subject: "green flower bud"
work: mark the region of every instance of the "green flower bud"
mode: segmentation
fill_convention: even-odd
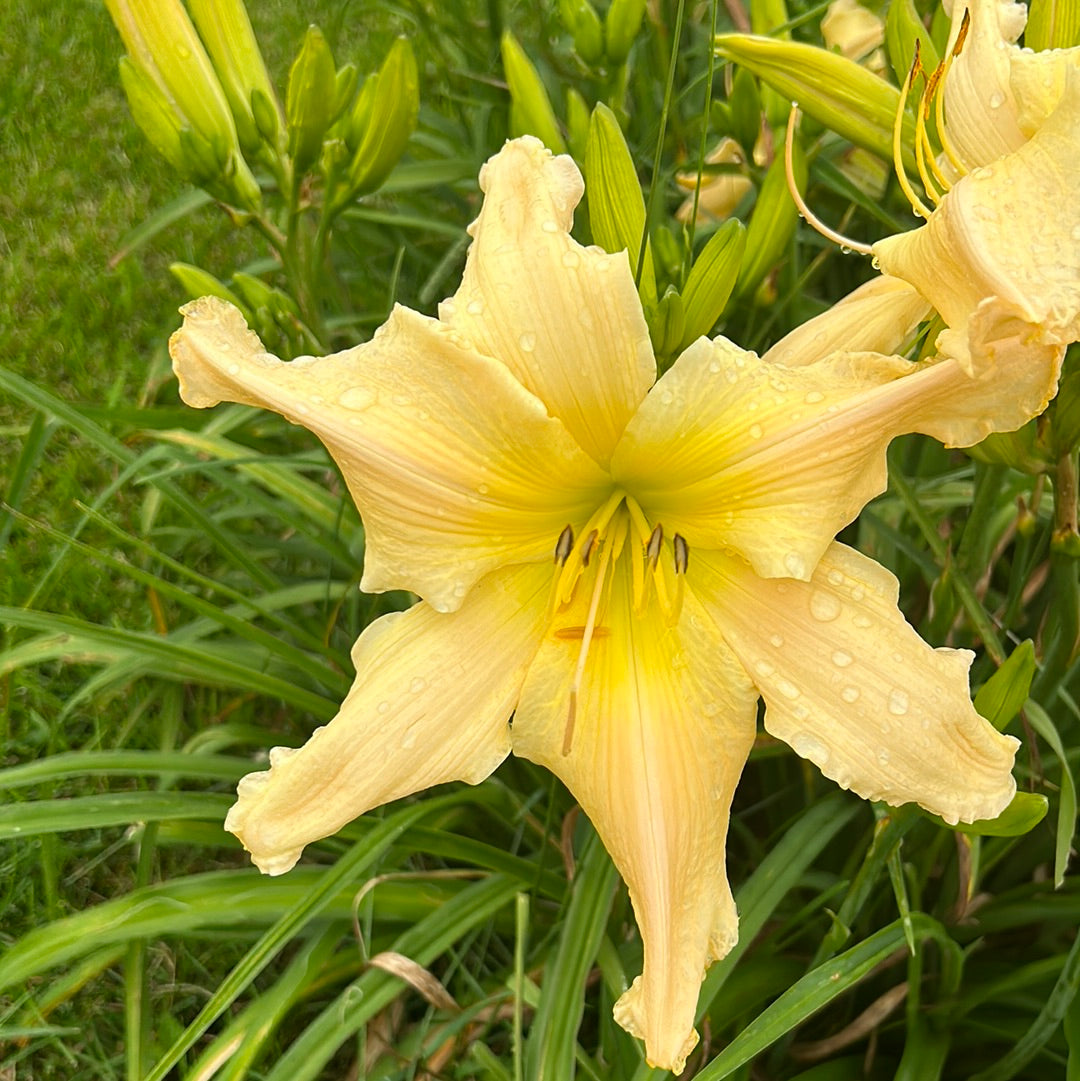
[[[255,93],[273,106],[277,121],[273,128],[274,140],[265,140],[276,150],[276,134],[281,126],[280,108],[242,0],[187,0],[192,17],[212,59],[236,124],[241,146],[246,153],[258,153],[264,140],[262,129],[267,126],[265,116],[261,127],[255,120],[252,98]]]
[[[336,69],[331,51],[320,29],[312,24],[308,30],[299,53],[290,70],[286,96],[286,116],[288,131],[288,149],[297,177],[305,172],[318,160],[324,136],[330,124],[335,103]]]
[[[511,98],[511,114],[513,135],[532,134],[539,138],[553,153],[561,154],[566,152],[566,145],[561,134],[549,97],[539,74],[512,33],[508,30],[503,33],[501,48],[504,71]]]
[[[641,27],[646,9],[646,0],[613,0],[604,20],[605,51],[609,63],[615,66],[625,63],[635,39]]]

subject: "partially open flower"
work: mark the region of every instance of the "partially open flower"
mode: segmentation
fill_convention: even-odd
[[[926,307],[909,286],[886,279],[873,283],[764,359],[721,338],[694,342],[659,379],[628,257],[578,245],[568,233],[584,184],[573,162],[527,137],[507,144],[480,173],[485,196],[460,289],[433,320],[399,306],[371,342],[332,356],[284,363],[265,353],[236,310],[210,297],[190,305],[170,346],[184,399],[198,408],[228,400],[265,406],[316,432],[336,459],[363,516],[366,531],[365,590],[412,589],[423,601],[371,624],[354,647],[357,678],[337,717],[298,750],[273,750],[270,771],[246,777],[227,822],[267,873],[287,872],[305,847],[373,807],[447,780],[480,781],[512,750],[555,771],[587,812],[628,885],[644,947],[644,970],[614,1007],[619,1024],[644,1039],[649,1062],[679,1072],[696,1040],[694,1016],[703,971],[736,942],[738,921],[724,863],[731,797],[755,736],[758,697],[765,698],[765,728],[846,788],[896,804],[914,801],[953,822],[996,816],[1012,798],[1015,740],[998,732],[972,709],[967,681],[970,653],[927,646],[898,612],[896,579],[879,565],[832,539],[885,484],[885,447],[895,434],[920,430],[952,443],[974,443],[989,427],[1015,428],[1046,400],[1047,375],[1006,351],[1002,369],[967,371],[954,361],[918,365],[891,354]]]
[[[1059,362],[1066,344],[1080,339],[1080,186],[1076,181],[1080,157],[1080,49],[1030,53],[1011,44],[1023,27],[1024,7],[1001,0],[972,0],[970,13],[955,6],[950,48],[943,66],[930,75],[919,109],[918,157],[924,188],[936,208],[925,205],[908,189],[916,210],[928,219],[926,226],[879,241],[872,249],[879,268],[912,284],[941,314],[950,329],[939,340],[939,350],[970,366],[972,355],[990,341],[1008,339],[1029,350],[1033,363]],[[935,162],[927,126],[933,109],[944,153]],[[917,61],[907,82],[910,87],[919,71]]]

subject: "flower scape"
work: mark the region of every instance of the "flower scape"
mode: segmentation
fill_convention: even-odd
[[[931,648],[897,610],[898,581],[879,564],[833,539],[886,484],[885,449],[894,435],[920,431],[953,446],[970,445],[992,430],[1012,430],[1045,407],[1055,388],[1061,349],[1029,351],[1022,334],[981,332],[973,346],[916,364],[897,355],[928,310],[927,300],[902,280],[881,276],[759,357],[722,338],[697,340],[659,377],[628,256],[578,244],[569,233],[584,184],[575,164],[527,137],[508,142],[480,172],[483,200],[460,288],[433,319],[399,306],[370,342],[330,356],[282,362],[266,352],[234,307],[210,297],[189,304],[170,346],[184,401],[200,409],[228,400],[272,409],[317,434],[336,461],[363,518],[366,536],[363,590],[411,590],[420,601],[367,627],[353,649],[357,680],[335,719],[300,748],[272,750],[269,771],[244,777],[226,822],[265,873],[288,872],[306,846],[374,807],[446,781],[480,782],[512,751],[555,772],[589,816],[627,885],[644,947],[643,970],[614,1008],[617,1022],[644,1041],[649,1063],[679,1072],[696,1042],[695,1009],[703,972],[736,943],[739,923],[724,864],[731,798],[756,736],[759,698],[764,700],[764,728],[844,788],[895,805],[913,802],[953,823],[997,816],[1013,797],[1015,739],[999,733],[971,707],[967,651]]]

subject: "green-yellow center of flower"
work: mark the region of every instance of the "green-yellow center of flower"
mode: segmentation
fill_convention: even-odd
[[[569,523],[560,534],[554,548],[555,571],[549,609],[554,638],[581,642],[570,690],[567,720],[562,751],[565,756],[571,749],[579,693],[592,641],[609,633],[603,622],[613,570],[621,557],[629,559],[634,615],[644,615],[654,597],[667,625],[675,625],[682,607],[684,578],[689,562],[689,548],[684,538],[675,532],[668,541],[661,523],[651,523],[637,501],[622,489],[618,489],[593,513],[577,534]],[[581,587],[590,590],[584,623],[560,624],[573,604]]]

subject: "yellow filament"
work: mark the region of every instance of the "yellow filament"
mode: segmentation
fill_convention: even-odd
[[[966,175],[967,171],[954,144],[949,139],[944,111],[944,89],[935,101],[935,118],[939,137],[944,152],[950,163],[959,175]],[[962,50],[970,25],[970,11],[965,9],[955,43],[942,64],[940,84],[944,88],[945,80],[955,58]]]
[[[820,234],[842,248],[868,255],[873,253],[871,247],[843,235],[827,226],[809,207],[798,188],[794,175],[793,162],[793,148],[794,132],[800,112],[797,106],[793,106],[789,115],[785,143],[785,175],[789,192],[801,216]]]
[[[926,193],[935,205],[940,202],[941,195],[930,176],[931,169],[937,170],[933,160],[933,151],[926,128],[926,120],[928,115],[930,101],[936,85],[935,77],[928,78],[916,114],[916,130],[915,151],[918,170]],[[931,164],[929,169],[927,164],[928,160]]]
[[[902,137],[903,123],[908,95],[915,80],[921,70],[919,41],[916,39],[915,53],[909,74],[904,83],[899,101],[893,132],[893,152],[894,166],[898,180],[903,191],[914,211],[925,219],[929,219],[932,212],[917,196],[907,177],[902,158]]]
[[[610,544],[600,541],[600,561],[596,571],[596,578],[583,630],[580,650],[569,695],[568,711],[562,747],[563,756],[570,755],[576,718],[578,697],[589,651],[596,627],[596,620],[607,577],[607,573],[617,549],[621,549],[626,532],[626,519],[621,517],[616,522],[615,531]]]

